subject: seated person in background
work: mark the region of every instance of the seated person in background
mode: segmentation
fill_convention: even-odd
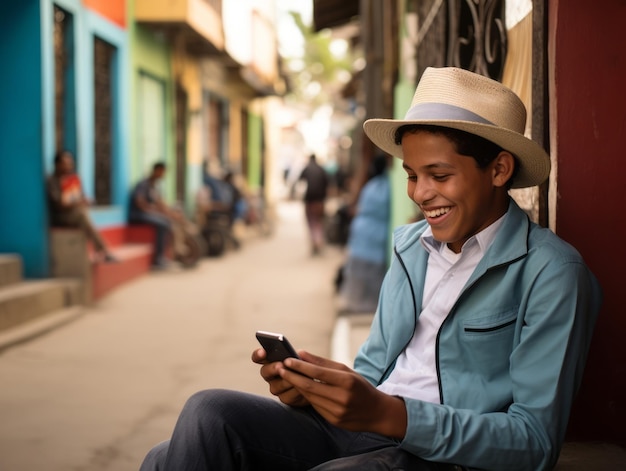
[[[532,222],[509,195],[509,189],[537,186],[549,178],[550,158],[542,148],[524,135],[526,112],[522,101],[501,83],[459,68],[426,68],[404,120],[371,119],[364,122],[364,132],[378,147],[402,160],[408,197],[419,206],[426,219],[396,228],[393,235],[394,250],[369,335],[356,356],[353,368],[300,349],[298,358],[269,362],[267,351],[259,347],[251,355],[276,399],[218,388],[195,393],[185,404],[170,438],[150,450],[140,470],[182,471],[213,470],[363,470],[446,471],[473,469],[507,471],[551,470],[558,460],[575,394],[580,384],[602,296],[600,286],[578,252],[551,231]]]
[[[47,195],[50,223],[54,227],[80,228],[93,244],[97,254],[97,258],[106,262],[116,262],[115,258],[110,252],[97,230],[93,225],[88,214],[88,208],[89,204],[84,194],[79,176],[74,171],[75,167],[73,155],[67,149],[56,153],[54,160],[54,172],[47,178]]]
[[[223,182],[229,203],[230,211],[233,221],[240,219],[245,221],[247,208],[247,202],[245,196],[235,181],[235,175],[232,171],[228,171],[223,178]]]
[[[152,265],[153,269],[161,269],[168,267],[168,262],[165,256],[165,251],[167,239],[172,236],[172,220],[179,216],[164,203],[159,190],[158,184],[165,174],[166,166],[163,162],[158,162],[153,165],[152,170],[149,176],[137,183],[131,194],[129,214],[129,222],[137,224],[148,224],[155,228],[156,232],[155,244]]]
[[[209,226],[213,227],[218,226],[223,229],[223,233],[230,241],[235,248],[240,248],[240,241],[235,237],[233,229],[234,222],[237,218],[244,217],[241,213],[244,200],[243,195],[234,182],[234,174],[230,171],[226,172],[223,178],[219,179],[210,174],[206,168],[209,165],[205,165],[205,172],[203,178],[203,184],[198,193],[196,199],[196,221],[201,228],[205,229]]]

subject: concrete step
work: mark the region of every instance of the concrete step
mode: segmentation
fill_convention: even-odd
[[[152,227],[144,225],[137,226],[115,226],[100,231],[101,236],[106,242],[112,254],[118,261],[117,263],[106,263],[96,260],[93,249],[82,231],[78,229],[68,228],[54,228],[50,230],[51,264],[51,272],[53,277],[70,277],[79,279],[83,282],[84,294],[84,303],[89,304],[103,297],[115,288],[133,279],[150,271],[153,247],[154,231]]]
[[[6,286],[21,281],[23,270],[21,256],[14,254],[0,254],[0,287]]]
[[[153,247],[152,244],[140,243],[128,243],[111,248],[112,254],[118,261],[114,263],[107,263],[97,262],[91,264],[91,300],[96,301],[100,299],[117,287],[122,285],[136,278],[149,272],[151,267]]]
[[[352,368],[358,350],[369,334],[370,327],[374,316],[374,313],[346,313],[340,312],[336,319],[331,342],[331,358]]]
[[[613,471],[621,469],[626,469],[626,449],[614,444],[607,443],[573,442],[566,442],[563,446],[559,460],[553,471]]]
[[[0,289],[0,332],[6,331],[46,315],[52,312],[71,306],[83,304],[83,292],[82,283],[78,280],[61,278],[48,280],[27,280],[5,286]]]
[[[44,315],[18,325],[9,329],[0,331],[0,352],[16,345],[26,342],[66,324],[82,316],[87,311],[84,305],[75,305],[49,312]]]

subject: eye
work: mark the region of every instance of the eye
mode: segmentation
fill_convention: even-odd
[[[417,177],[416,175],[408,174],[407,176],[407,180],[411,182],[413,182],[417,181]]]
[[[450,176],[450,174],[435,174],[431,177],[435,180],[439,182],[447,180]]]

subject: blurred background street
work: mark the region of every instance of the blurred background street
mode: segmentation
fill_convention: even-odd
[[[186,271],[178,268],[146,275],[118,289],[92,307],[85,308],[84,314],[73,322],[27,343],[13,347],[0,354],[0,469],[4,471],[29,471],[40,469],[51,471],[131,471],[137,469],[144,455],[152,445],[168,437],[185,399],[196,390],[215,387],[234,388],[267,395],[267,389],[249,355],[257,345],[254,334],[257,329],[284,332],[295,346],[326,356],[330,354],[332,333],[335,321],[333,277],[343,257],[340,249],[330,246],[319,256],[312,258],[308,245],[302,205],[298,200],[279,203],[274,236],[244,238],[242,248],[217,259],[204,259],[197,268]]]

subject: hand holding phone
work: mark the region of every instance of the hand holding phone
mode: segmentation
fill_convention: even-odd
[[[256,337],[266,352],[266,357],[268,362],[284,361],[287,357],[299,358],[295,350],[283,334],[264,331],[256,331]]]

